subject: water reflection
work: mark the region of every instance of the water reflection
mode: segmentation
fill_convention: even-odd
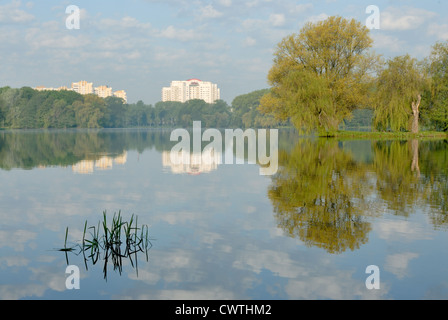
[[[299,238],[308,245],[323,248],[330,253],[341,253],[349,249],[353,251],[368,242],[368,235],[371,230],[371,219],[387,211],[397,215],[407,216],[419,209],[427,212],[436,228],[446,226],[447,220],[448,187],[447,172],[448,157],[446,141],[365,141],[361,143],[368,147],[373,155],[373,161],[355,161],[356,149],[353,142],[342,142],[334,140],[319,139],[315,140],[303,139],[297,143],[291,151],[281,150],[279,157],[280,171],[272,180],[268,195],[273,205],[277,224],[290,236]]]
[[[273,179],[268,195],[273,204],[275,215],[279,225],[288,235],[299,238],[308,245],[321,247],[331,253],[340,253],[348,249],[355,250],[367,241],[371,226],[366,218],[369,214],[368,185],[369,178],[366,168],[354,161],[352,156],[340,148],[336,140],[304,140],[299,142],[291,152],[281,151],[279,157],[280,168],[279,172]]]
[[[78,162],[72,166],[73,172],[79,174],[90,174],[94,173],[94,170],[113,170],[113,164],[122,165],[126,164],[127,160],[127,152],[124,153],[115,157],[107,156],[103,156],[97,160],[83,160]]]
[[[198,175],[202,173],[209,173],[213,171],[217,170],[219,165],[222,164],[222,153],[213,149],[209,149],[199,153],[190,153],[185,156],[182,152],[178,152],[164,151],[162,154],[162,159],[163,167],[170,170],[172,174],[181,174]],[[187,159],[184,157],[188,157]]]
[[[377,142],[373,144],[375,159],[371,169],[375,172],[377,178],[376,189],[378,196],[395,215],[408,216],[415,212],[415,208],[419,208],[429,214],[433,224],[436,228],[445,226],[448,209],[447,203],[448,199],[448,150],[446,141],[421,141],[414,140],[408,141]]]
[[[149,149],[155,149],[160,152],[170,150],[173,144],[167,131],[161,130],[156,131],[144,130],[52,130],[40,131],[8,131],[0,132],[0,169],[9,170],[17,168],[24,169],[42,168],[55,166],[62,167],[73,166],[75,172],[90,173],[94,170],[110,169],[114,163],[123,165],[127,160],[127,151],[137,150],[140,154]]]
[[[173,174],[171,163],[163,170],[163,154],[171,150],[170,131],[134,130],[62,131],[0,132],[0,216],[2,220],[0,231],[0,298],[115,299],[327,299],[447,297],[448,284],[443,281],[448,265],[446,250],[447,236],[448,144],[444,141],[341,141],[302,138],[290,131],[281,131],[279,138],[279,172],[273,177],[261,177],[257,166],[223,165],[202,175]],[[69,256],[71,263],[83,270],[79,297],[65,289],[65,259],[59,252],[39,250],[57,248],[64,243],[65,227],[70,226],[69,241],[82,240],[84,220],[98,221],[98,213],[107,209],[110,213],[119,210],[138,214],[149,225],[155,240],[149,263],[143,263],[144,258],[141,254],[138,277],[130,262],[123,266],[123,276],[110,270],[107,284],[101,266],[89,267],[89,272],[83,272],[84,256]],[[365,289],[365,267],[371,264],[379,264],[383,282],[381,291],[371,292]],[[84,161],[93,167],[93,175],[74,175],[72,167]],[[110,170],[98,172],[97,161]],[[30,170],[41,167],[47,170]],[[206,167],[197,170],[207,172]]]

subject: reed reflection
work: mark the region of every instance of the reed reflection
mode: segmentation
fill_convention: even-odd
[[[85,223],[82,240],[78,243],[71,246],[67,246],[69,229],[67,226],[64,247],[57,251],[65,253],[67,265],[70,264],[68,254],[74,254],[78,256],[82,254],[86,271],[90,263],[94,266],[100,262],[103,262],[103,270],[104,278],[107,282],[108,270],[108,266],[112,265],[114,270],[121,275],[123,271],[123,263],[128,260],[131,265],[135,269],[138,277],[138,254],[144,253],[148,263],[148,252],[152,245],[149,238],[149,229],[147,225],[138,226],[138,217],[132,215],[129,221],[124,221],[120,211],[118,214],[114,214],[110,225],[108,224],[106,212],[103,212],[103,221],[99,221],[97,226],[92,226],[88,227],[87,220]]]

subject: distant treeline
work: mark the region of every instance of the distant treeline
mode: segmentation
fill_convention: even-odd
[[[202,100],[191,100],[184,103],[176,102],[159,102],[154,105],[148,105],[141,101],[133,104],[127,104],[122,99],[115,97],[101,98],[95,95],[82,95],[72,91],[38,91],[28,87],[18,88],[2,87],[0,91],[0,128],[23,129],[50,128],[112,128],[135,127],[191,127],[194,121],[202,121],[204,127],[273,127],[282,125],[271,116],[260,114],[257,109],[261,98],[269,89],[261,90],[236,97],[230,107],[224,100],[219,100],[211,105]]]

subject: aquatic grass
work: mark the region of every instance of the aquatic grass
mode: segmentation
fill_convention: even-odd
[[[149,236],[149,227],[146,225],[138,226],[138,216],[132,215],[129,221],[124,221],[121,212],[114,213],[109,225],[106,211],[104,211],[102,220],[98,222],[97,226],[92,226],[88,227],[88,221],[84,223],[83,237],[80,244],[70,248],[67,247],[68,227],[66,229],[64,248],[59,250],[65,252],[67,257],[67,265],[68,259],[67,253],[74,253],[78,256],[82,252],[86,269],[88,269],[88,261],[95,265],[100,259],[104,262],[104,266],[103,270],[105,279],[107,280],[107,273],[109,261],[113,264],[113,269],[121,274],[123,270],[123,259],[129,259],[131,266],[136,269],[138,275],[137,260],[138,253],[145,253],[146,261],[149,261],[148,251],[152,246]],[[80,250],[76,253],[76,248]]]

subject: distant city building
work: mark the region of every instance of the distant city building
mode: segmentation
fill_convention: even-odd
[[[44,86],[40,86],[33,88],[38,91],[53,91],[56,89],[52,88],[47,88]]]
[[[102,86],[97,87],[93,90],[95,90],[95,94],[100,97],[103,98],[111,97],[113,95],[112,88],[104,85]]]
[[[93,87],[93,83],[89,83],[86,81],[82,81],[78,82],[72,83],[72,90],[80,94],[84,95],[89,94],[93,94],[94,92]]]
[[[164,87],[162,90],[162,102],[171,101],[184,102],[195,99],[200,99],[206,102],[211,104],[220,99],[220,90],[217,85],[210,82],[203,81],[198,79],[192,79],[185,81],[172,81],[170,87]]]
[[[69,87],[64,86],[57,88],[48,88],[43,86],[40,86],[33,88],[38,91],[60,91],[65,90],[70,91],[71,89],[67,88]]]
[[[124,90],[120,90],[113,93],[115,94],[112,94],[116,97],[121,98],[125,101],[126,104],[127,102],[127,95],[125,91]]]
[[[83,95],[90,94],[94,94],[102,98],[105,98],[114,96],[123,99],[127,104],[127,96],[126,91],[120,90],[113,92],[112,88],[108,86],[104,85],[97,87],[93,88],[93,84],[86,81],[82,81],[78,82],[73,82],[71,88],[64,86],[57,88],[51,88],[43,86],[38,86],[33,89],[40,91],[63,91],[61,90],[73,91]]]

